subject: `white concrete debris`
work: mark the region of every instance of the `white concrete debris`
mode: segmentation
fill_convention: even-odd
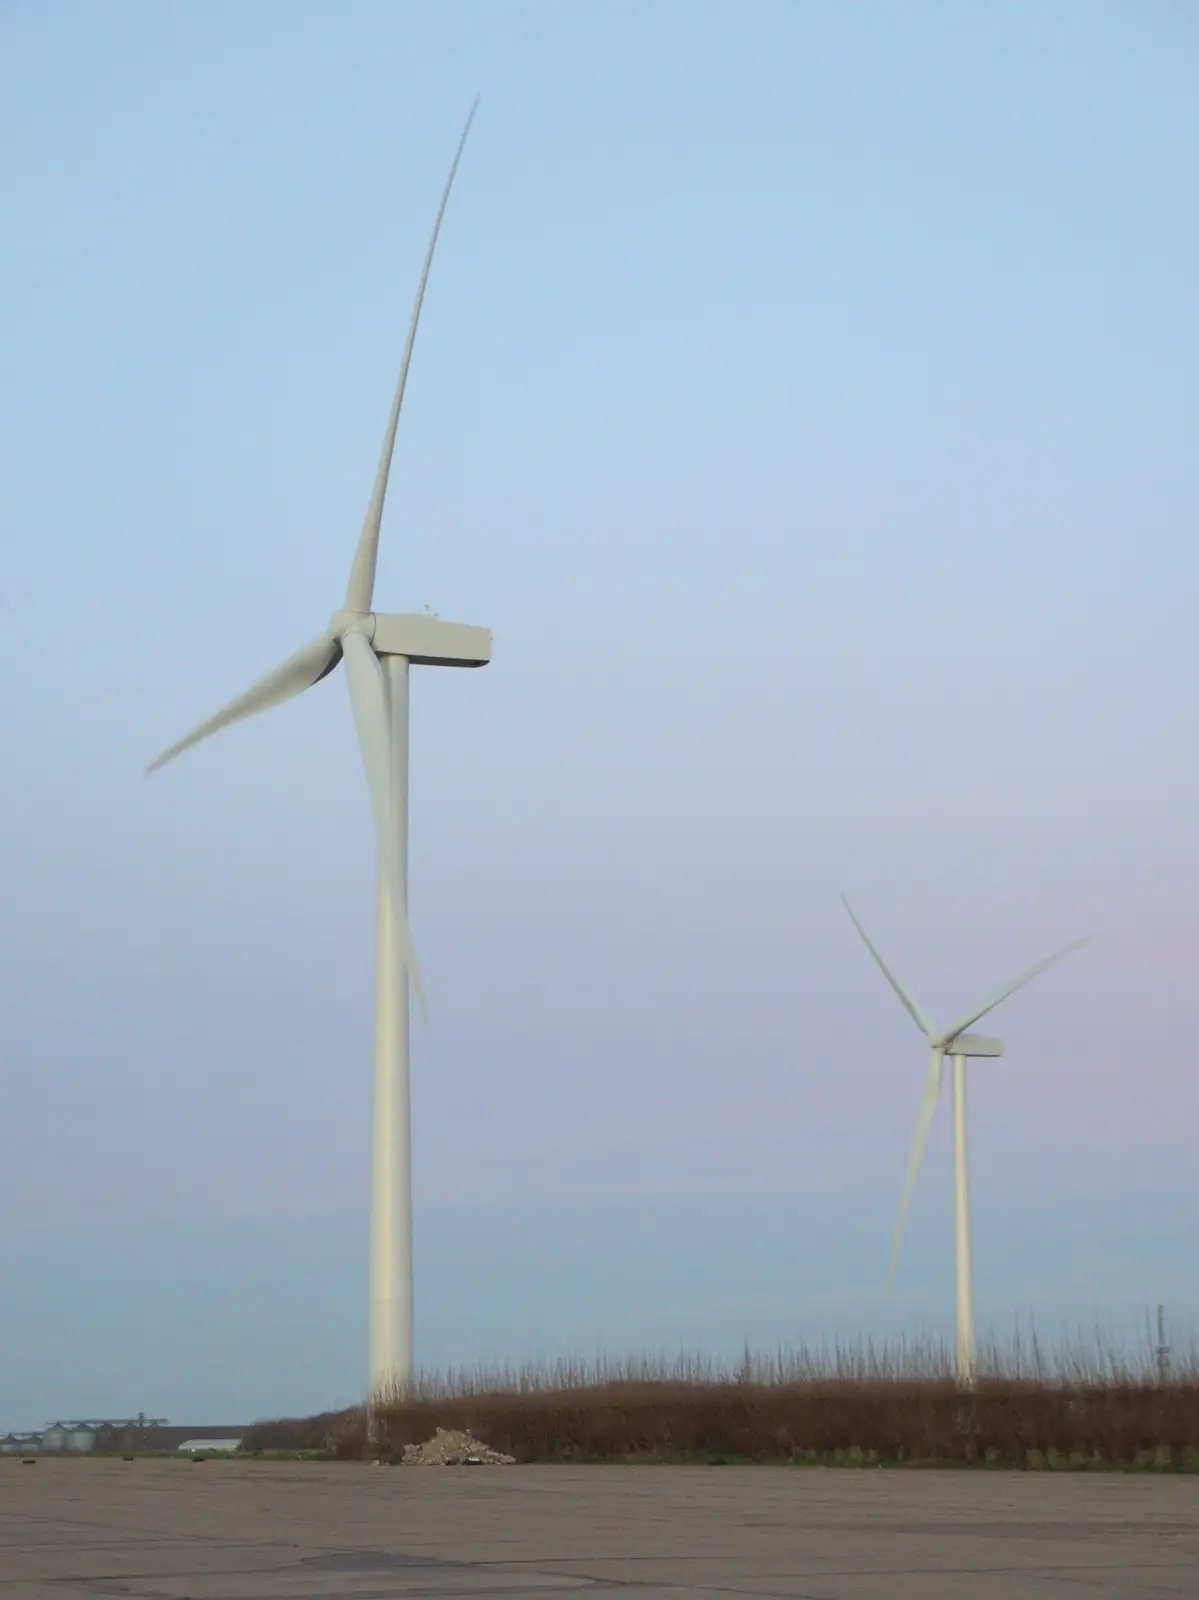
[[[492,1450],[468,1432],[438,1428],[433,1438],[422,1445],[409,1444],[403,1449],[402,1464],[444,1466],[471,1465],[515,1465],[515,1458]]]

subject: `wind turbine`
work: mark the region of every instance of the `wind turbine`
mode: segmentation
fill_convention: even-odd
[[[477,98],[466,122],[448,175],[425,258],[372,494],[352,564],[344,605],[334,614],[326,630],[160,756],[146,769],[152,772],[217,731],[295,697],[344,664],[371,801],[377,838],[377,933],[369,1289],[369,1392],[372,1399],[410,1381],[414,1375],[413,1331],[411,1160],[409,1092],[409,983],[424,1010],[424,998],[407,917],[408,723],[410,664],[478,668],[491,660],[491,632],[485,628],[443,621],[432,614],[384,614],[372,610],[380,528],[399,418],[429,273],[452,186],[478,104]]]
[[[939,1028],[919,1006],[910,993],[891,970],[843,894],[843,903],[860,937],[903,1006],[929,1042],[931,1053],[892,1248],[887,1289],[893,1281],[900,1241],[914,1185],[942,1087],[944,1059],[948,1053],[953,1061],[956,1295],[956,1370],[959,1383],[972,1387],[976,1376],[976,1359],[966,1113],[966,1061],[971,1058],[999,1058],[1003,1052],[1002,1040],[967,1031],[998,1005],[1066,955],[1089,942],[1093,935],[1076,940],[991,991],[949,1028]]]

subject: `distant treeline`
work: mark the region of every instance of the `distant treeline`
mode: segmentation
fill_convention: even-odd
[[[994,1354],[976,1388],[965,1392],[955,1384],[943,1353],[936,1348],[904,1346],[900,1352],[862,1351],[751,1357],[731,1371],[701,1360],[639,1361],[454,1374],[426,1380],[377,1404],[370,1439],[365,1408],[255,1425],[244,1436],[242,1451],[315,1451],[345,1459],[397,1459],[406,1444],[425,1442],[437,1427],[463,1429],[521,1462],[664,1461],[932,1465],[1199,1470],[1199,1367],[1193,1352],[1164,1371],[1156,1360],[1137,1367],[1098,1349],[1053,1352],[1051,1360],[1025,1348],[1002,1369]]]

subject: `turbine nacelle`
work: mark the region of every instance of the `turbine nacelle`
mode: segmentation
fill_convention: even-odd
[[[938,1042],[936,1047],[943,1050],[947,1055],[960,1055],[971,1058],[997,1058],[1002,1056],[1004,1047],[1001,1039],[970,1033],[962,1033],[950,1039]]]
[[[423,613],[409,614],[374,614],[373,647],[377,655],[403,656],[415,664],[449,667],[480,667],[490,662],[492,649],[492,632],[484,627],[446,621]]]
[[[329,625],[329,636],[342,642],[351,634],[362,634],[378,656],[404,657],[414,664],[450,667],[479,667],[490,663],[492,646],[491,630],[478,626],[444,621],[426,613],[381,614],[344,608],[333,615]]]

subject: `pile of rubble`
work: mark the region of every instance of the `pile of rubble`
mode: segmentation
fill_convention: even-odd
[[[494,1466],[515,1464],[515,1458],[492,1450],[468,1432],[438,1428],[433,1438],[422,1445],[409,1444],[403,1449],[402,1464],[443,1466],[476,1465]]]

